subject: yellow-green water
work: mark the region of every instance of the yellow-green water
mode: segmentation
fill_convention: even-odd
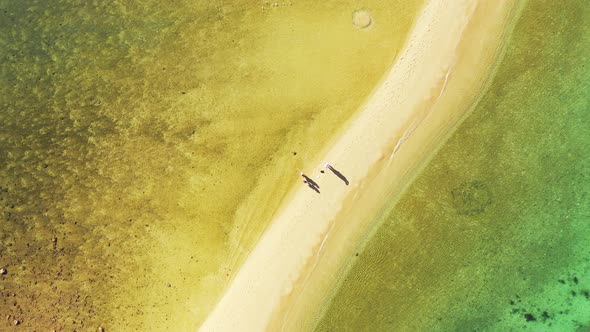
[[[377,222],[378,228],[351,259],[351,267],[317,327],[318,331],[587,331],[590,327],[590,68],[587,60],[590,55],[590,8],[586,1],[528,1],[507,46],[507,50],[490,87],[474,110],[395,205],[387,207]]]
[[[253,243],[259,236],[302,168],[362,103],[392,63],[401,46],[422,1],[235,1],[231,3],[220,1],[0,1],[0,74],[0,264],[8,273],[0,277],[0,330],[94,330],[101,325],[109,331],[150,330],[194,330],[206,315]],[[362,31],[352,25],[352,13],[366,8],[374,18],[371,28]]]

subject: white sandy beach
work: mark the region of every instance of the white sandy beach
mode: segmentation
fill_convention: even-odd
[[[442,0],[429,0],[419,15],[404,49],[379,87],[340,134],[316,161],[303,171],[319,184],[319,195],[301,183],[285,203],[237,273],[218,304],[201,327],[200,331],[265,331],[273,324],[273,330],[277,328],[277,315],[285,315],[286,311],[284,300],[292,297],[293,290],[299,288],[315,265],[322,250],[336,250],[347,243],[330,243],[330,249],[324,248],[328,238],[349,241],[351,236],[336,236],[335,232],[352,233],[365,229],[348,221],[342,212],[364,209],[355,209],[355,204],[362,204],[359,195],[366,201],[371,197],[367,193],[376,182],[376,170],[395,167],[399,157],[415,156],[413,151],[419,151],[417,160],[426,156],[437,146],[431,142],[437,137],[445,137],[465,111],[465,107],[447,108],[431,106],[448,93],[455,96],[463,93],[458,86],[452,92],[449,82],[459,61],[478,62],[457,55],[467,27],[497,34],[488,41],[498,41],[502,32],[501,26],[507,16],[511,1],[499,2],[494,6],[471,0],[446,1]],[[349,186],[327,169],[322,175],[324,159],[350,180]],[[389,175],[384,181],[390,183],[375,192],[384,192],[395,182],[402,186],[406,183]],[[486,65],[473,72],[477,79],[495,57],[490,55]],[[332,265],[336,268],[343,258],[339,255],[332,255]],[[483,42],[475,45],[475,49],[498,48]],[[473,24],[472,19],[485,16],[489,23]],[[377,196],[374,201],[372,211],[382,203]],[[398,177],[411,175],[406,170],[396,172]],[[479,56],[477,50],[472,57]]]

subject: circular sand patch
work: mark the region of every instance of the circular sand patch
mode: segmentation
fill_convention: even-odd
[[[362,9],[353,12],[352,17],[352,22],[354,27],[361,29],[367,29],[372,26],[373,20],[369,11]]]

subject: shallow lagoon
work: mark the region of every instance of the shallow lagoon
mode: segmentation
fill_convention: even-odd
[[[86,3],[67,1],[0,1],[2,44],[0,162],[0,258],[8,273],[0,278],[0,311],[10,317],[0,323],[11,326],[16,318],[21,329],[95,329],[100,325],[110,330],[194,330],[207,313],[297,177],[297,171],[313,156],[368,96],[394,60],[421,1],[259,2],[208,3],[191,1]],[[354,10],[367,9],[372,15],[371,25],[364,30],[352,24]]]

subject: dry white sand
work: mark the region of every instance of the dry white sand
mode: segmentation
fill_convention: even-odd
[[[335,224],[336,219],[346,205],[356,204],[356,194],[365,192],[362,187],[371,185],[370,179],[377,165],[388,167],[395,162],[393,157],[411,138],[414,147],[420,147],[420,137],[414,138],[413,133],[428,115],[426,104],[431,104],[444,94],[450,74],[456,65],[458,49],[465,30],[478,5],[476,0],[429,0],[420,14],[403,51],[382,83],[365,105],[355,116],[341,134],[325,151],[315,165],[303,171],[319,184],[320,195],[302,185],[290,196],[239,270],[218,304],[201,327],[201,331],[265,331],[281,309],[282,301],[287,298],[314,263]],[[328,161],[350,181],[349,186],[327,169],[323,175],[323,160]],[[428,131],[445,131],[439,127]],[[442,125],[446,121],[437,121]]]

